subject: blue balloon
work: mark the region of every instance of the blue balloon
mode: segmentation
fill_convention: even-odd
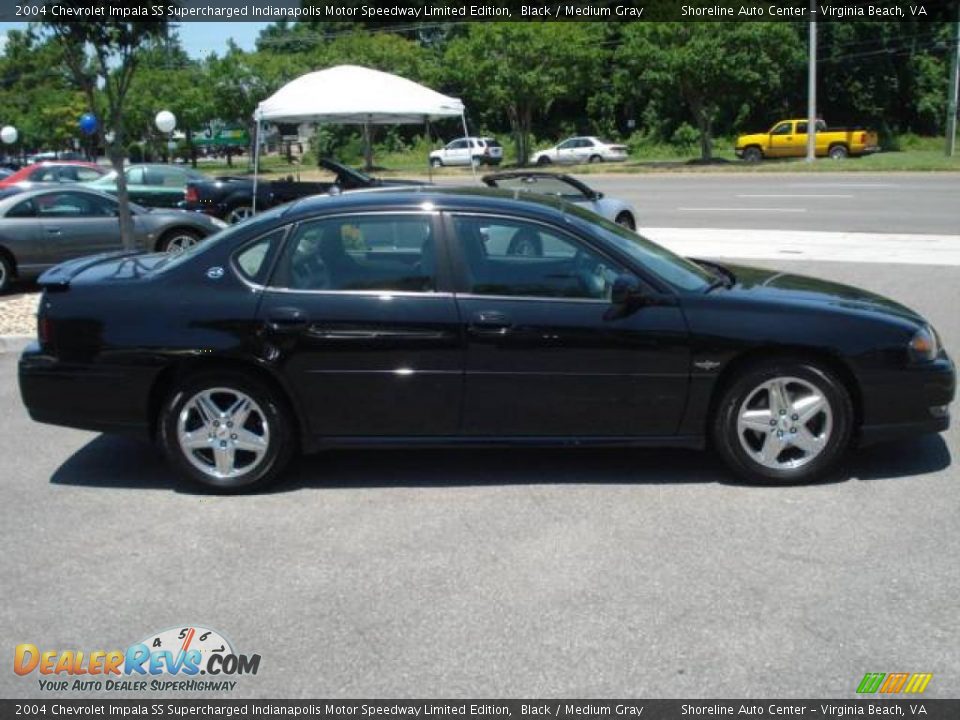
[[[80,117],[79,126],[82,132],[88,135],[95,133],[98,127],[98,121],[95,115],[91,113],[86,113]]]

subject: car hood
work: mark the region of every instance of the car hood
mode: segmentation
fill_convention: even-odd
[[[737,281],[727,292],[731,295],[776,302],[826,305],[837,309],[889,316],[920,323],[925,322],[922,316],[909,308],[883,296],[858,288],[826,280],[786,272],[739,265],[725,264],[721,266],[732,273]]]
[[[753,133],[738,136],[736,143],[736,147],[743,147],[750,144],[761,144],[766,141],[768,137],[768,133]]]

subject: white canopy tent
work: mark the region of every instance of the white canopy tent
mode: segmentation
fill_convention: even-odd
[[[256,209],[261,127],[264,122],[285,123],[320,122],[363,125],[425,123],[441,118],[460,116],[466,138],[468,132],[465,117],[465,108],[461,100],[445,96],[406,78],[360,66],[342,65],[302,75],[287,84],[257,106],[253,116],[256,123],[254,165],[253,209]]]

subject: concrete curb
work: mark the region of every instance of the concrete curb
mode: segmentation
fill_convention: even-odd
[[[20,353],[30,342],[34,340],[34,336],[22,335],[0,335],[0,354],[9,353]]]

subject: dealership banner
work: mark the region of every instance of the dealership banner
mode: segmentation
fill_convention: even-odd
[[[848,0],[841,2],[826,0],[632,0],[560,2],[556,0],[401,0],[395,3],[371,0],[181,0],[177,2],[110,0],[0,0],[0,21],[68,21],[83,22],[168,20],[178,22],[238,21],[251,22],[290,20],[337,22],[377,21],[414,23],[431,22],[512,21],[615,21],[630,22],[681,21],[718,22],[756,21],[914,21],[921,22],[956,18],[955,4],[943,0]]]
[[[146,699],[142,700],[76,700],[0,701],[0,717],[118,717],[222,718],[233,717],[298,718],[360,718],[430,718],[436,720],[465,717],[529,719],[538,718],[613,718],[657,720],[671,720],[675,718],[807,718],[900,717],[933,720],[956,720],[960,715],[960,700],[931,699],[893,700],[759,700],[755,699],[677,700],[590,700],[586,699],[514,700],[181,700]]]

